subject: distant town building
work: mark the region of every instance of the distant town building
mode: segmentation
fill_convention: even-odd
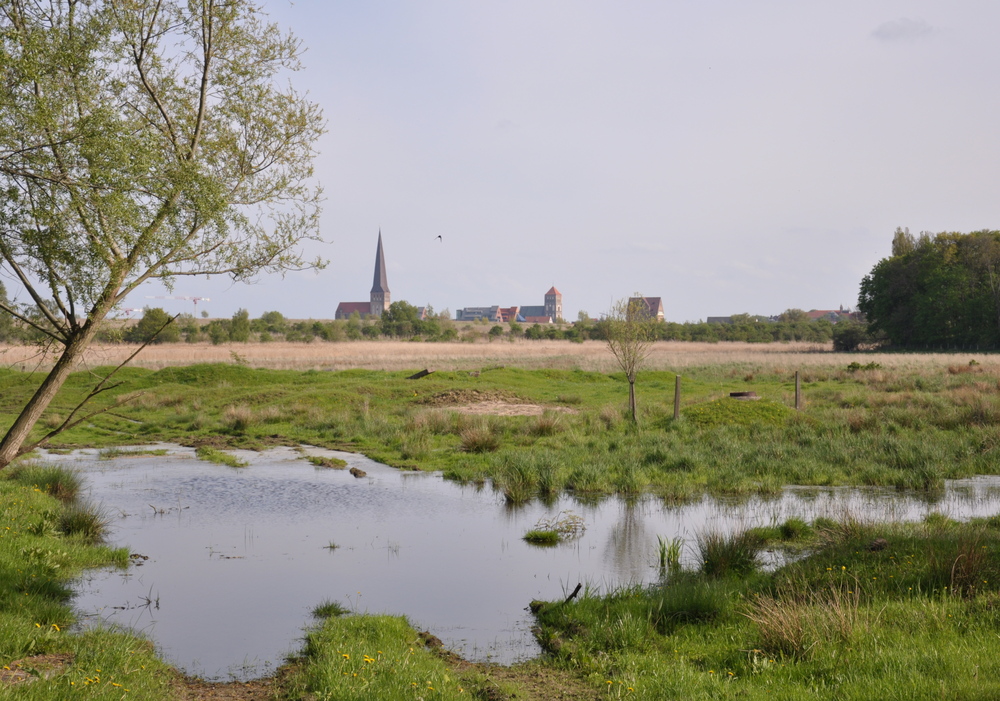
[[[369,302],[339,302],[335,315],[335,319],[349,319],[355,312],[362,318],[379,318],[390,305],[390,292],[388,287],[383,247],[380,229],[379,231],[374,272],[373,286],[371,290]]]
[[[809,318],[814,321],[822,319],[826,319],[832,323],[837,323],[838,321],[852,319],[852,314],[841,307],[839,310],[811,310],[807,312]]]
[[[562,295],[555,287],[551,287],[549,291],[544,294],[544,305],[502,307],[495,305],[487,307],[465,307],[456,311],[456,321],[473,321],[483,318],[493,322],[506,323],[513,321],[524,323],[534,323],[547,324],[562,320],[563,313]]]
[[[861,315],[857,312],[853,312],[846,310],[842,306],[837,310],[811,310],[805,313],[806,317],[811,321],[815,321],[823,319],[835,323],[845,320],[861,320]],[[733,316],[710,316],[706,318],[706,323],[729,324],[733,323]],[[769,317],[750,315],[750,319],[757,322],[777,322],[781,321],[782,314]]]
[[[635,297],[629,299],[629,308],[631,309],[634,303],[639,303],[640,309],[644,309],[644,314],[647,318],[661,322],[665,320],[664,308],[660,297]]]
[[[488,321],[499,322],[503,322],[503,316],[501,312],[501,308],[497,305],[486,307],[467,307],[456,311],[456,320],[463,321],[476,321],[484,318]]]

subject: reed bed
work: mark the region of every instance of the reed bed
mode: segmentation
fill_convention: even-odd
[[[533,341],[525,340],[465,343],[428,343],[384,340],[374,341],[292,343],[164,344],[146,347],[131,365],[152,369],[204,363],[235,363],[257,368],[301,370],[336,370],[359,369],[396,371],[410,369],[467,370],[499,365],[529,369],[559,369],[613,372],[619,369],[603,342]],[[748,372],[779,369],[824,368],[843,366],[856,359],[889,370],[939,369],[965,366],[973,359],[980,366],[1000,367],[1000,356],[978,353],[884,353],[856,354],[834,353],[830,344],[798,342],[762,344],[735,342],[706,343],[665,341],[654,343],[645,367],[653,371],[721,364],[743,368]],[[0,346],[0,364],[24,370],[49,368],[56,357],[33,346]],[[81,364],[89,367],[120,364],[136,349],[132,344],[94,345],[87,351]]]

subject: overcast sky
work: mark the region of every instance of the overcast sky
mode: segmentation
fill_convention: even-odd
[[[632,292],[662,297],[668,320],[683,321],[736,313],[775,314],[787,309],[855,307],[860,279],[889,251],[896,226],[935,232],[1000,228],[998,181],[1000,114],[999,4],[995,0],[939,2],[665,1],[507,0],[490,2],[265,0],[272,18],[298,35],[308,49],[294,82],[324,109],[329,131],[318,145],[317,176],[326,193],[321,229],[328,243],[309,249],[331,261],[324,271],[263,278],[250,288],[225,281],[181,280],[172,294],[212,297],[198,307],[220,317],[246,307],[253,317],[272,309],[291,317],[332,318],[338,302],[368,300],[378,231],[382,231],[392,298],[441,309],[486,305],[540,305],[550,285],[561,290],[568,320],[584,309],[595,317]],[[145,288],[128,302],[186,312],[191,302],[143,299],[164,292]]]

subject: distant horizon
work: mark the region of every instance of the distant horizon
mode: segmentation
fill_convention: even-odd
[[[966,232],[1000,228],[1000,200],[995,195],[995,168],[1000,159],[1000,93],[995,88],[1000,52],[992,31],[1000,22],[1000,3],[848,0],[835,6],[782,0],[764,5],[724,0],[714,4],[635,2],[625,6],[592,0],[472,4],[405,0],[390,7],[367,3],[309,3],[267,0],[271,20],[296,34],[306,48],[303,70],[287,77],[325,111],[329,130],[317,144],[316,177],[327,193],[320,226],[327,243],[307,245],[305,254],[330,260],[327,269],[269,276],[248,287],[222,279],[178,279],[172,292],[152,283],[133,293],[125,306],[142,307],[146,295],[203,296],[219,318],[245,307],[254,317],[274,308],[295,309],[309,317],[332,317],[339,301],[367,298],[377,234],[384,238],[389,287],[399,298],[441,309],[490,304],[535,304],[552,284],[564,294],[564,316],[573,320],[582,309],[595,318],[632,293],[662,297],[667,319],[704,320],[709,316],[856,306],[860,281],[890,250],[894,230]]]

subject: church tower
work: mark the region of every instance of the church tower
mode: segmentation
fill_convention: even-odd
[[[390,304],[390,292],[388,287],[381,233],[380,229],[379,233],[374,272],[374,279],[370,297],[370,315],[377,318],[381,316],[383,311],[387,310]]]
[[[563,318],[562,297],[561,293],[553,286],[545,295],[544,300],[545,315],[551,318],[554,322],[558,322]]]

